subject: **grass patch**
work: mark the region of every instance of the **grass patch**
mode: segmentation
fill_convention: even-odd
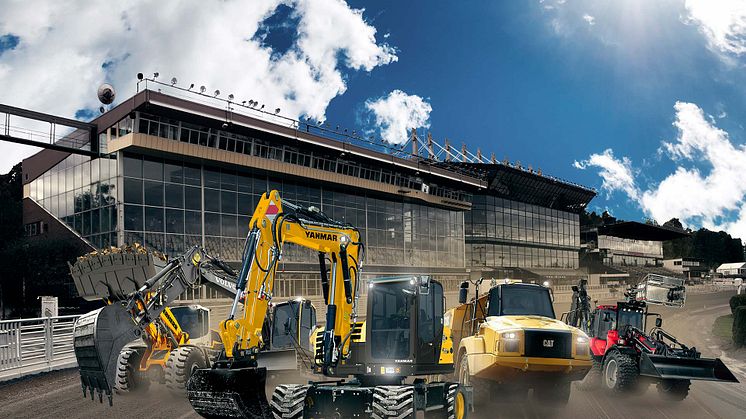
[[[713,335],[723,338],[732,339],[732,329],[734,318],[733,320],[733,315],[724,315],[726,316],[721,316],[716,319],[713,325]]]

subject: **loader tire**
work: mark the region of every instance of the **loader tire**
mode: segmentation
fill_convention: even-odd
[[[167,388],[173,393],[177,395],[182,395],[186,394],[186,385],[193,372],[198,369],[207,368],[207,360],[204,353],[200,348],[193,346],[183,346],[171,351],[165,367],[165,383]]]
[[[629,393],[634,391],[638,382],[639,374],[638,364],[634,358],[628,355],[615,350],[607,355],[603,368],[603,382],[606,388],[617,393]]]
[[[270,403],[271,412],[274,419],[299,419],[303,418],[304,403],[309,385],[292,385],[280,385],[276,387],[272,395]]]
[[[410,385],[402,385],[400,386],[378,386],[374,388],[371,417],[375,419],[404,418],[415,418],[416,414],[414,407],[414,387]]]
[[[601,382],[603,367],[601,361],[594,359],[592,361],[592,366],[583,380],[577,381],[576,384],[577,389],[583,391],[591,391],[599,389]]]
[[[690,389],[691,380],[674,380],[666,379],[657,383],[657,389],[662,398],[671,401],[682,401],[687,397]]]
[[[117,373],[114,388],[117,393],[125,393],[148,389],[149,381],[146,376],[139,371],[139,366],[143,355],[142,348],[133,348],[125,347],[120,353],[117,362]]]
[[[466,352],[462,352],[459,358],[458,369],[458,380],[461,385],[472,387],[473,400],[474,406],[479,406],[487,404],[491,401],[492,396],[490,391],[492,383],[485,380],[481,380],[472,376],[469,370],[468,361]]]

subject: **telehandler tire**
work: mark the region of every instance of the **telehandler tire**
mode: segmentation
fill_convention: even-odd
[[[194,346],[183,346],[171,351],[165,367],[165,383],[167,388],[175,394],[181,395],[186,394],[186,385],[193,372],[198,369],[207,368],[208,363],[203,350]]]
[[[638,364],[632,356],[631,356],[615,350],[608,354],[604,362],[603,371],[603,381],[604,385],[607,389],[617,393],[629,393],[634,391],[638,382],[639,374]]]
[[[674,380],[666,379],[657,383],[657,389],[662,398],[671,401],[682,401],[687,397],[689,392],[691,383],[690,380]]]

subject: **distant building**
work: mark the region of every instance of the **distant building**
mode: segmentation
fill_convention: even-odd
[[[615,220],[601,226],[581,229],[581,240],[585,253],[581,259],[582,265],[588,268],[590,283],[605,283],[609,281],[629,281],[634,282],[650,272],[665,275],[676,275],[677,271],[666,269],[663,262],[663,242],[670,240],[687,236],[686,232],[680,230],[643,223],[627,221],[617,222]]]
[[[687,279],[698,278],[708,271],[706,267],[702,265],[702,261],[694,258],[677,258],[673,259],[669,259],[663,260],[663,267],[669,270],[684,275]]]
[[[746,276],[746,262],[739,262],[735,263],[725,263],[720,265],[716,270],[717,273],[721,275],[726,277],[733,276]]]

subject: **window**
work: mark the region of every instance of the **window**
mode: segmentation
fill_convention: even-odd
[[[411,305],[409,301],[409,296],[402,291],[402,284],[398,282],[391,283],[377,283],[369,292],[368,298],[374,299],[371,305],[373,313],[369,313],[370,318],[371,352],[373,358],[382,359],[406,359],[410,353],[410,327]]]

